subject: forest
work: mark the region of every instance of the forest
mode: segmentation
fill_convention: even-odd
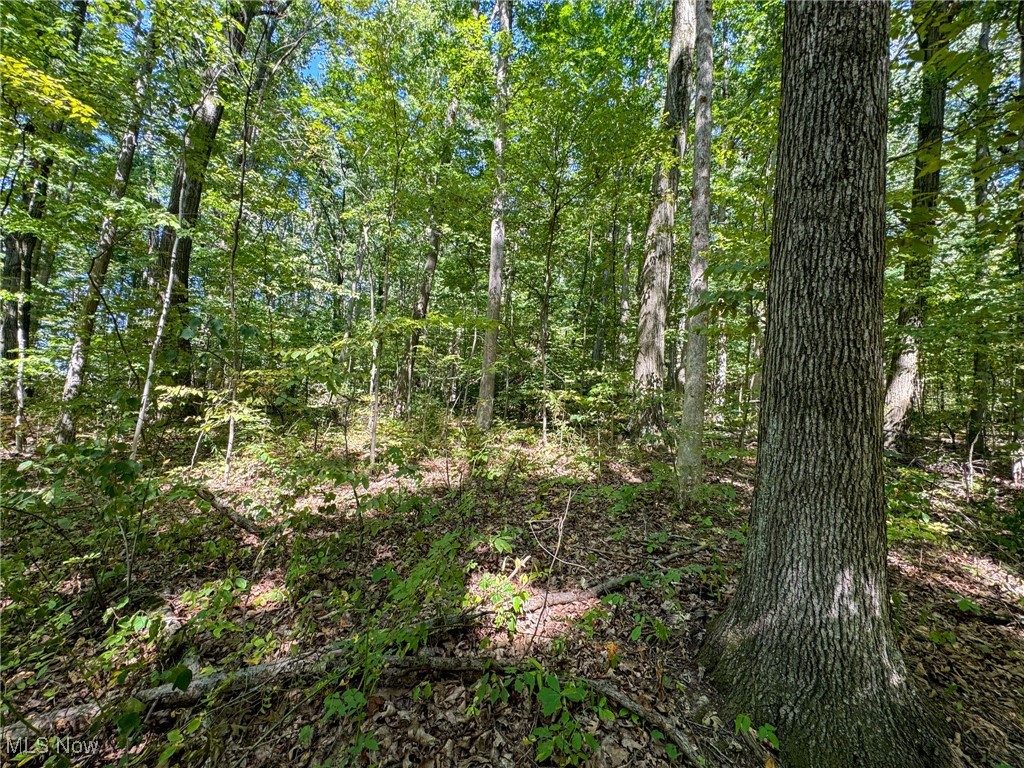
[[[709,768],[1024,768],[1024,0],[4,0],[0,5],[0,764],[14,766],[705,766]]]

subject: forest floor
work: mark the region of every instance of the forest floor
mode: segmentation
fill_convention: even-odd
[[[738,579],[753,481],[753,453],[720,442],[709,447],[707,484],[689,507],[677,504],[667,455],[564,431],[544,444],[533,431],[503,428],[487,439],[454,425],[412,433],[390,424],[376,472],[366,473],[363,440],[342,432],[290,436],[243,450],[225,479],[223,455],[210,456],[190,470],[179,441],[149,446],[167,462],[143,473],[98,448],[5,457],[4,558],[2,607],[4,760],[26,764],[272,766],[286,765],[523,766],[537,763],[639,766],[682,764],[689,745],[709,766],[773,766],[772,725],[726,716],[695,660],[708,624],[728,600]],[[937,448],[913,468],[892,463],[888,470],[890,573],[900,642],[921,687],[944,715],[968,766],[1024,766],[1024,494],[994,476],[980,477],[969,501],[958,465]],[[45,736],[74,734],[74,741],[37,743],[27,720]],[[217,676],[256,665],[255,673]]]

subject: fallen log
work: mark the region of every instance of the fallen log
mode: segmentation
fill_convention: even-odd
[[[229,519],[232,523],[246,531],[261,538],[265,537],[266,531],[252,520],[235,512],[229,503],[223,500],[206,488],[197,487],[193,489],[196,496],[210,505],[215,511]]]
[[[652,575],[655,571],[650,570],[629,573],[606,581],[587,589],[575,591],[550,592],[535,596],[524,603],[523,614],[529,614],[544,609],[590,599],[600,599],[606,595],[619,590]],[[659,569],[671,562],[686,556],[691,556],[708,548],[705,544],[690,549],[679,551],[652,563],[655,569]]]
[[[220,695],[235,693],[281,681],[293,684],[311,675],[322,674],[342,662],[345,656],[344,651],[336,650],[322,655],[288,658],[250,666],[234,672],[214,672],[198,676],[183,690],[170,683],[136,692],[132,697],[142,703],[148,711],[192,707],[214,692]],[[117,710],[127,699],[123,697],[112,697],[102,703],[95,702],[56,710],[37,716],[21,717],[19,722],[0,729],[0,741],[7,743],[48,735],[63,730],[82,730],[106,712]],[[436,672],[481,674],[493,670],[508,674],[515,674],[521,667],[491,658],[471,657],[467,658],[423,655],[410,656],[386,656],[381,659],[382,672],[432,671]],[[641,704],[608,681],[588,678],[574,678],[578,682],[662,731],[692,766],[700,766],[696,751],[688,737],[665,716]]]

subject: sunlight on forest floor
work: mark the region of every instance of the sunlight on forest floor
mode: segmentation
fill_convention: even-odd
[[[70,500],[60,533],[13,513],[7,519],[13,551],[4,575],[5,692],[22,716],[119,696],[173,679],[175,674],[283,662],[334,647],[347,661],[280,695],[259,681],[194,708],[106,712],[96,733],[104,748],[95,765],[129,752],[146,764],[162,753],[228,755],[237,765],[276,765],[284,754],[298,766],[363,753],[384,764],[529,765],[547,738],[599,766],[669,764],[661,732],[594,699],[559,698],[541,713],[511,677],[383,668],[385,655],[423,652],[442,657],[489,657],[520,663],[532,656],[560,680],[603,679],[697,735],[701,751],[717,765],[763,766],[771,746],[733,728],[694,660],[708,623],[736,586],[752,485],[753,457],[720,446],[699,500],[682,511],[676,502],[668,457],[623,446],[599,449],[570,432],[544,446],[531,431],[514,430],[486,439],[464,432],[427,444],[393,426],[387,459],[371,477],[356,469],[363,449],[357,435],[310,450],[299,443],[251,447],[224,481],[222,461],[213,456],[190,471],[170,470],[142,519],[132,559],[131,591],[127,593],[123,541],[98,539],[89,518],[94,509]],[[919,682],[946,712],[972,764],[1024,764],[1024,590],[1019,558],[996,523],[1021,501],[1020,493],[993,482],[968,507],[954,478],[932,470],[894,469],[890,473],[892,593],[903,647]],[[256,536],[179,490],[183,479],[200,481],[260,528]],[[593,590],[626,573],[643,578],[598,595]],[[68,479],[65,493],[82,492],[82,479]],[[65,532],[91,551],[76,553]],[[593,756],[583,733],[601,747]]]

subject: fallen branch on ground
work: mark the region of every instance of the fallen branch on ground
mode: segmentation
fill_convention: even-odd
[[[215,672],[195,677],[184,691],[169,683],[135,693],[133,697],[151,711],[193,706],[215,691],[219,694],[234,693],[277,681],[297,682],[312,675],[323,674],[342,661],[345,655],[340,649],[321,655],[290,658],[255,665],[233,672]],[[55,710],[42,715],[21,718],[21,722],[3,728],[0,737],[6,743],[65,730],[82,729],[104,713],[117,707],[126,699],[118,697],[109,699],[104,703],[91,703]],[[425,670],[437,672],[481,674],[492,669],[509,675],[518,671],[520,667],[488,658],[473,657],[467,658],[418,655],[414,656],[386,656],[381,659],[382,672],[403,672]],[[580,683],[662,731],[692,766],[700,765],[696,751],[685,734],[663,715],[641,704],[608,681],[585,678],[576,678]]]
[[[678,747],[681,753],[692,766],[701,766],[696,751],[684,733],[670,722],[668,718],[652,709],[641,704],[608,681],[589,678],[574,678],[580,683],[662,731],[670,741]],[[395,669],[417,670],[428,669],[433,671],[482,673],[491,670],[498,670],[505,674],[516,673],[520,668],[516,665],[504,664],[492,659],[427,656],[396,657],[389,661],[389,666]]]
[[[252,520],[235,512],[229,503],[221,499],[207,489],[198,487],[193,489],[197,497],[207,503],[217,512],[228,518],[232,523],[246,531],[261,538],[266,535],[265,530]]]
[[[614,592],[639,581],[651,575],[652,571],[639,571],[613,578],[588,589],[577,591],[565,591],[538,595],[525,602],[522,613],[529,614],[547,608],[573,603],[589,599],[599,599],[610,593]],[[653,563],[656,568],[662,568],[670,562],[685,556],[695,554],[707,548],[706,544],[694,548],[677,552]]]

